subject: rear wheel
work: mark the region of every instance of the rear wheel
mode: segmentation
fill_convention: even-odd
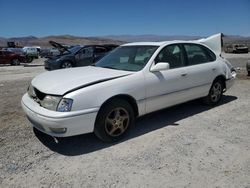
[[[20,61],[17,59],[13,59],[11,63],[11,65],[20,65]]]
[[[30,63],[33,61],[33,57],[29,56],[27,58],[27,62]]]
[[[62,61],[61,68],[71,68],[72,67],[72,63],[68,61],[64,61],[63,63]]]
[[[224,85],[222,80],[220,79],[218,79],[214,81],[210,89],[208,96],[207,95],[204,99],[204,101],[207,105],[211,105],[212,106],[218,104],[222,97],[224,87],[223,87]]]
[[[119,140],[124,136],[129,129],[134,123],[134,112],[131,106],[127,101],[120,99],[114,99],[102,107],[99,112],[95,123],[95,127],[94,132],[96,136],[102,140],[107,142],[111,142]]]

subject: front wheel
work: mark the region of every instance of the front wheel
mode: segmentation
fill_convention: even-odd
[[[108,142],[112,142],[120,140],[134,123],[134,112],[131,106],[127,101],[120,99],[114,99],[102,107],[99,112],[96,119],[94,132],[97,137],[104,141]]]
[[[62,61],[61,68],[71,68],[72,67],[72,63],[68,61],[64,61],[63,63]]]
[[[209,92],[208,97],[207,95],[204,99],[204,102],[208,105],[212,106],[218,104],[222,97],[223,91],[223,84],[222,80],[218,79],[219,80],[215,80],[212,85]]]

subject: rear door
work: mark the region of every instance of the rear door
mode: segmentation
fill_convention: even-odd
[[[218,62],[216,61],[216,57],[214,53],[203,45],[191,43],[187,43],[182,45],[186,53],[186,61],[187,65],[186,70],[189,73],[185,76],[189,81],[190,93],[198,97],[206,96],[207,95],[211,85],[218,73]]]

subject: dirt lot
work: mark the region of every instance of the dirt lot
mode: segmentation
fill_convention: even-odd
[[[74,137],[59,139],[57,143],[47,135],[34,133],[21,108],[20,101],[27,88],[32,77],[44,71],[43,67],[34,65],[42,65],[42,60],[38,60],[29,67],[17,66],[19,67],[5,66],[0,67],[0,187],[250,187],[250,81],[245,75],[245,64],[250,55],[226,55],[238,69],[240,74],[233,88],[226,93],[220,105],[214,108],[210,108],[203,105],[198,101],[194,101],[144,116],[138,120],[135,127],[127,138],[119,143],[111,144],[102,143],[92,134],[83,135]]]

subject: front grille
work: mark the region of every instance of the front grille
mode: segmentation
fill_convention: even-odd
[[[34,89],[36,96],[39,100],[43,100],[46,95],[46,94],[42,92],[35,88]]]

